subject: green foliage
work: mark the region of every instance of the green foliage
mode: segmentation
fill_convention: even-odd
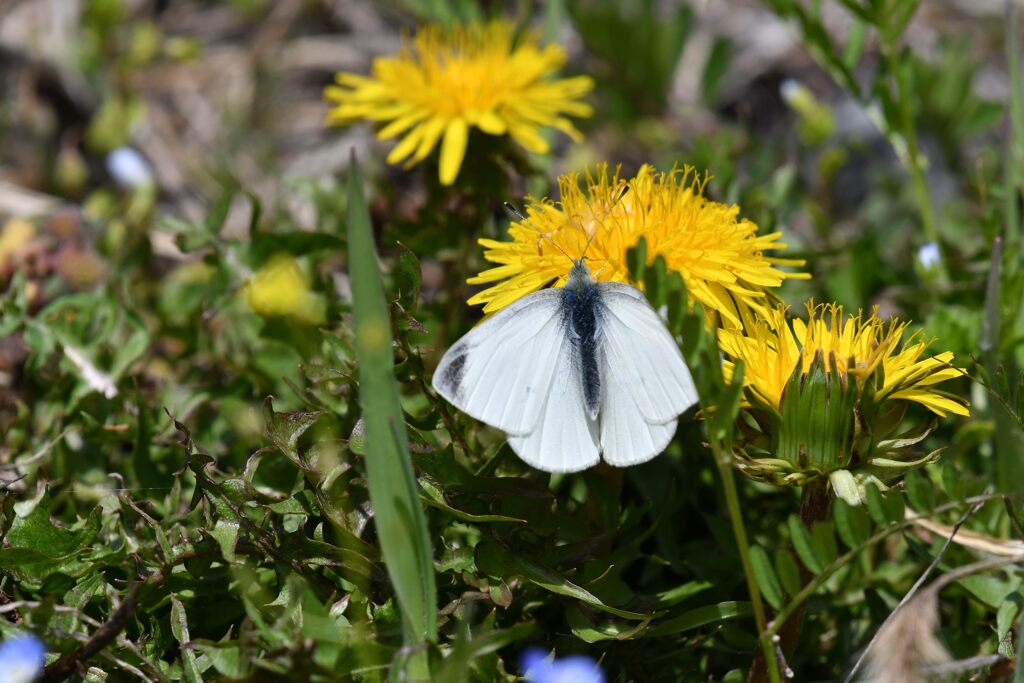
[[[600,79],[598,89],[608,101],[607,105],[610,115],[626,123],[641,116],[660,114],[666,105],[671,79],[693,24],[693,11],[686,5],[677,5],[667,17],[659,16],[653,0],[638,2],[624,2],[620,0],[590,0],[568,4],[574,23],[588,49],[600,59],[600,70],[595,76]],[[706,90],[712,92],[728,54],[720,46],[709,65]]]

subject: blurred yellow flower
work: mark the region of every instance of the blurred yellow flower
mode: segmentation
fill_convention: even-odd
[[[743,360],[744,382],[752,399],[764,405],[779,410],[786,386],[798,364],[804,377],[808,374],[817,356],[823,359],[825,372],[834,374],[844,383],[847,374],[856,376],[864,387],[868,377],[881,369],[881,381],[874,383],[873,402],[878,403],[890,399],[900,399],[919,403],[941,417],[947,414],[970,415],[964,398],[937,389],[936,384],[965,375],[964,371],[951,365],[953,354],[948,352],[922,358],[929,344],[915,334],[902,341],[908,323],[897,320],[884,323],[877,316],[877,311],[865,318],[862,314],[844,315],[843,307],[836,304],[820,306],[808,303],[808,322],[798,319],[787,321],[787,309],[778,305],[760,320],[748,324],[745,330],[722,330],[719,334],[719,346],[732,361],[725,361],[726,374],[731,376],[734,360]]]
[[[0,267],[9,260],[13,260],[16,255],[28,246],[37,233],[33,224],[21,218],[13,218],[5,223],[0,231]]]
[[[540,134],[541,127],[555,127],[578,141],[581,135],[565,115],[589,117],[592,108],[578,100],[594,86],[591,78],[583,76],[545,81],[567,59],[563,49],[555,45],[540,46],[538,36],[532,32],[516,37],[513,25],[505,20],[455,27],[426,26],[394,57],[375,58],[370,77],[349,73],[337,73],[336,84],[325,88],[325,98],[336,104],[327,115],[328,125],[347,125],[363,119],[384,124],[377,134],[380,139],[404,136],[386,159],[391,164],[407,159],[407,168],[423,160],[441,140],[440,181],[447,186],[455,180],[464,157],[471,125],[490,135],[508,135],[531,152],[545,154],[550,146]]]
[[[530,200],[526,213],[527,222],[513,222],[508,231],[513,241],[479,240],[487,249],[484,258],[499,265],[469,279],[469,284],[498,283],[470,298],[469,304],[484,304],[487,314],[496,311],[550,283],[563,287],[572,264],[564,253],[577,260],[590,242],[586,255],[592,275],[598,280],[632,283],[626,263],[626,252],[643,237],[646,241],[648,262],[663,255],[670,270],[681,274],[691,300],[698,301],[725,326],[738,327],[754,313],[768,314],[776,300],[770,290],[788,279],[810,277],[803,273],[784,272],[778,266],[802,266],[804,261],[767,257],[764,252],[786,248],[779,232],[757,236],[757,226],[749,220],[738,218],[739,208],[711,201],[703,196],[704,183],[690,167],[661,174],[645,164],[633,178],[624,181],[604,163],[584,175],[585,188],[578,172],[559,177],[560,202]]]
[[[323,296],[311,291],[310,278],[294,258],[286,253],[272,257],[250,280],[244,290],[245,300],[254,311],[264,317],[284,316],[310,324],[320,324],[326,321],[326,302]]]

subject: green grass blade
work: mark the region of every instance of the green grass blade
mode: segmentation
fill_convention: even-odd
[[[425,516],[420,502],[408,446],[408,440],[393,369],[391,326],[372,236],[369,216],[362,190],[362,179],[354,154],[348,181],[348,219],[349,263],[352,288],[356,354],[360,372],[360,401],[365,428],[368,486],[382,552],[404,622],[407,645],[437,640],[436,589],[431,547]]]
[[[1016,246],[1020,241],[1020,218],[1017,205],[1019,193],[1022,188],[1022,167],[1024,167],[1024,88],[1022,84],[1020,39],[1018,35],[1019,13],[1016,2],[1008,0],[1006,4],[1006,45],[1010,90],[1009,102],[1011,135],[1006,157],[1004,198],[1005,204],[1005,235],[1008,246]]]

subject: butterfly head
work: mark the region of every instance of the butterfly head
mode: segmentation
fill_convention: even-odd
[[[569,272],[565,287],[574,290],[580,290],[594,283],[589,267],[585,264],[585,257],[573,261],[573,266]]]

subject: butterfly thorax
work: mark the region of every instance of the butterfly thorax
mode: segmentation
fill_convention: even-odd
[[[600,408],[600,393],[601,381],[598,359],[601,308],[600,301],[600,290],[581,259],[575,263],[563,290],[562,307],[563,320],[568,329],[568,336],[573,349],[573,361],[579,371],[578,375],[582,381],[582,391],[587,412],[591,419],[596,419]]]

